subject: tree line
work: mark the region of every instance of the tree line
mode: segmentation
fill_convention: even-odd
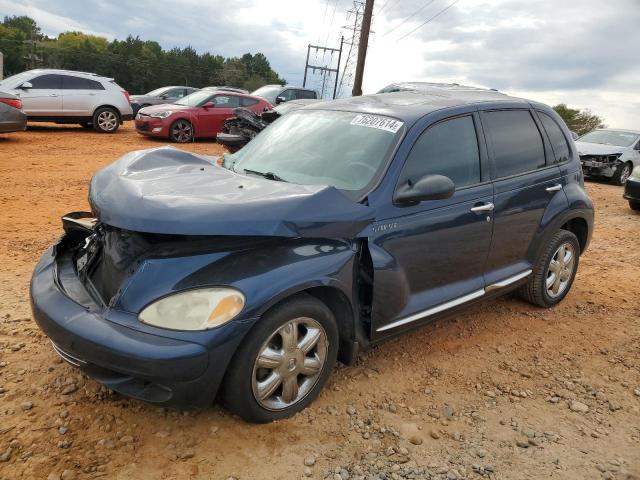
[[[239,57],[225,57],[208,53],[197,53],[192,47],[164,49],[156,42],[129,36],[124,40],[109,40],[103,37],[73,31],[61,33],[57,38],[51,38],[43,34],[35,21],[27,16],[5,16],[0,26],[0,50],[4,55],[4,77],[34,68],[56,68],[91,72],[114,78],[118,84],[133,93],[143,93],[158,87],[169,85],[186,85],[196,87],[228,85],[253,90],[265,84],[286,84],[284,80],[272,69],[266,56],[261,53],[247,53]]]

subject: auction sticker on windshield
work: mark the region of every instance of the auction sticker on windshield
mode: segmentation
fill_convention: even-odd
[[[373,115],[368,115],[358,115],[354,117],[350,124],[355,125],[379,129],[395,133],[403,126],[403,122],[389,117]]]

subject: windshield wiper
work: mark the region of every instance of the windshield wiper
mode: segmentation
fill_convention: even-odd
[[[243,169],[244,173],[248,173],[258,175],[270,180],[286,182],[287,181],[272,172],[262,172],[254,170],[248,169]]]

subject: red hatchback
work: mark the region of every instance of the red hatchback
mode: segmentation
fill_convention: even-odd
[[[233,108],[243,107],[258,114],[273,107],[269,102],[260,97],[219,90],[202,89],[182,98],[173,104],[168,104],[151,106],[140,109],[135,118],[136,130],[142,135],[168,138],[176,142],[183,143],[191,141],[195,138],[215,138],[222,130],[223,122],[233,116]]]

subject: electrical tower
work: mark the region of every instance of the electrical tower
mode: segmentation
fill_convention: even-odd
[[[322,86],[320,96],[320,98],[324,98],[325,91],[328,89],[331,73],[335,73],[334,85],[332,98],[335,99],[336,97],[341,60],[344,41],[344,37],[341,37],[340,46],[339,48],[334,48],[309,44],[305,65],[305,68],[303,82],[303,87],[306,87],[307,75],[308,70],[311,69],[314,74],[318,71],[320,71],[322,78]],[[313,48],[317,56],[318,51],[323,51],[323,63],[326,52],[330,52],[330,56],[328,64],[322,65],[309,65],[309,59],[310,53]],[[332,69],[334,55],[337,52],[338,57],[336,67]]]
[[[352,86],[355,69],[357,52],[358,48],[364,8],[364,2],[355,0],[351,9],[347,11],[346,22],[342,29],[345,33],[346,39],[345,43],[349,46],[345,63],[339,83],[338,90],[338,96],[339,98],[344,88]]]

